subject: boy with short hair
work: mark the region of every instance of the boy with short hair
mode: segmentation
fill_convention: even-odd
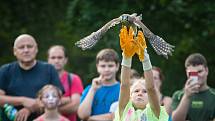
[[[91,85],[87,86],[82,94],[81,101],[81,103],[78,110],[78,114],[81,119],[88,120],[113,120],[113,114],[109,112],[110,107],[112,103],[118,101],[120,86],[119,82],[116,79],[116,74],[119,68],[119,58],[117,53],[112,49],[103,49],[97,54],[96,61],[96,65],[97,71],[99,74],[99,76],[93,79]]]
[[[206,58],[201,54],[199,53],[192,53],[192,54],[188,56],[185,62],[185,66],[186,70],[187,78],[184,88],[175,92],[173,95],[173,100],[172,107],[173,111],[172,116],[173,121],[183,121],[187,120],[192,121],[215,121],[215,107],[214,103],[215,97],[215,89],[210,87],[207,83],[209,71]],[[191,72],[196,72],[197,74],[197,80],[193,80],[189,74]]]

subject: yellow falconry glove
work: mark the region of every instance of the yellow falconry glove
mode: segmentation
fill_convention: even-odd
[[[142,31],[138,31],[138,34],[136,38],[135,38],[137,42],[138,48],[136,51],[137,55],[139,56],[139,60],[142,61],[144,60],[144,51],[146,47],[147,49],[147,47],[144,35]]]
[[[137,51],[139,47],[138,48],[137,43],[134,39],[134,32],[131,26],[128,31],[126,26],[122,26],[122,29],[120,31],[120,45],[124,55],[129,58],[133,56]]]

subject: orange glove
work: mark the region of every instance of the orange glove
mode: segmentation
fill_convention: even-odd
[[[129,29],[129,31],[128,31],[126,26],[123,26],[120,32],[120,45],[124,55],[129,58],[133,56],[135,53],[139,56],[139,60],[142,61],[144,60],[144,49],[147,48],[144,35],[143,35],[142,31],[138,31],[138,36],[134,38],[134,32],[131,26]]]
[[[142,61],[144,60],[144,51],[146,47],[147,49],[147,47],[146,43],[145,38],[142,31],[138,31],[138,35],[136,39],[138,40],[136,40],[137,42],[138,50],[136,52],[139,57],[139,60]]]
[[[131,26],[129,29],[129,31],[128,31],[126,26],[123,26],[120,32],[120,45],[123,52],[125,56],[129,58],[133,56],[138,48],[136,44],[136,41],[135,43],[133,36],[134,38],[134,32]]]

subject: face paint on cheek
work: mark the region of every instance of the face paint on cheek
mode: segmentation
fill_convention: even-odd
[[[45,103],[45,107],[50,108],[56,108],[58,106],[60,98],[59,100],[59,98],[57,94],[53,92],[48,92],[44,94],[43,99],[42,98],[44,105]]]

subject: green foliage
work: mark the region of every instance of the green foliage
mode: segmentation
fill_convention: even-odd
[[[15,0],[5,1],[1,0],[0,9],[1,20],[0,21],[0,37],[1,41],[0,46],[0,64],[2,64],[15,60],[12,54],[12,48],[14,39],[21,33],[28,33],[33,35],[37,40],[39,44],[39,59],[46,60],[46,52],[50,45],[59,44],[66,46],[69,56],[69,62],[66,68],[71,71],[79,74],[83,80],[85,85],[90,83],[90,80],[96,75],[95,58],[97,52],[103,48],[114,48],[121,56],[121,51],[119,47],[119,35],[120,25],[110,29],[104,37],[92,49],[84,51],[74,46],[75,42],[88,35],[92,32],[97,30],[110,20],[124,13],[133,13],[135,12],[143,15],[143,21],[150,30],[163,38],[168,42],[176,46],[173,55],[167,60],[157,55],[148,43],[148,49],[153,64],[162,68],[166,76],[163,86],[164,93],[170,95],[177,89],[182,88],[186,79],[184,64],[185,59],[190,53],[197,52],[202,53],[207,58],[210,71],[208,82],[210,86],[214,87],[213,78],[212,76],[215,74],[215,59],[213,56],[215,45],[214,34],[215,36],[215,4],[213,0],[207,0],[207,2],[200,0],[127,0],[105,0],[101,1],[97,0],[73,0],[69,1],[63,0],[50,1],[52,0],[40,1]],[[134,68],[141,72],[142,67],[137,58],[133,60]]]

